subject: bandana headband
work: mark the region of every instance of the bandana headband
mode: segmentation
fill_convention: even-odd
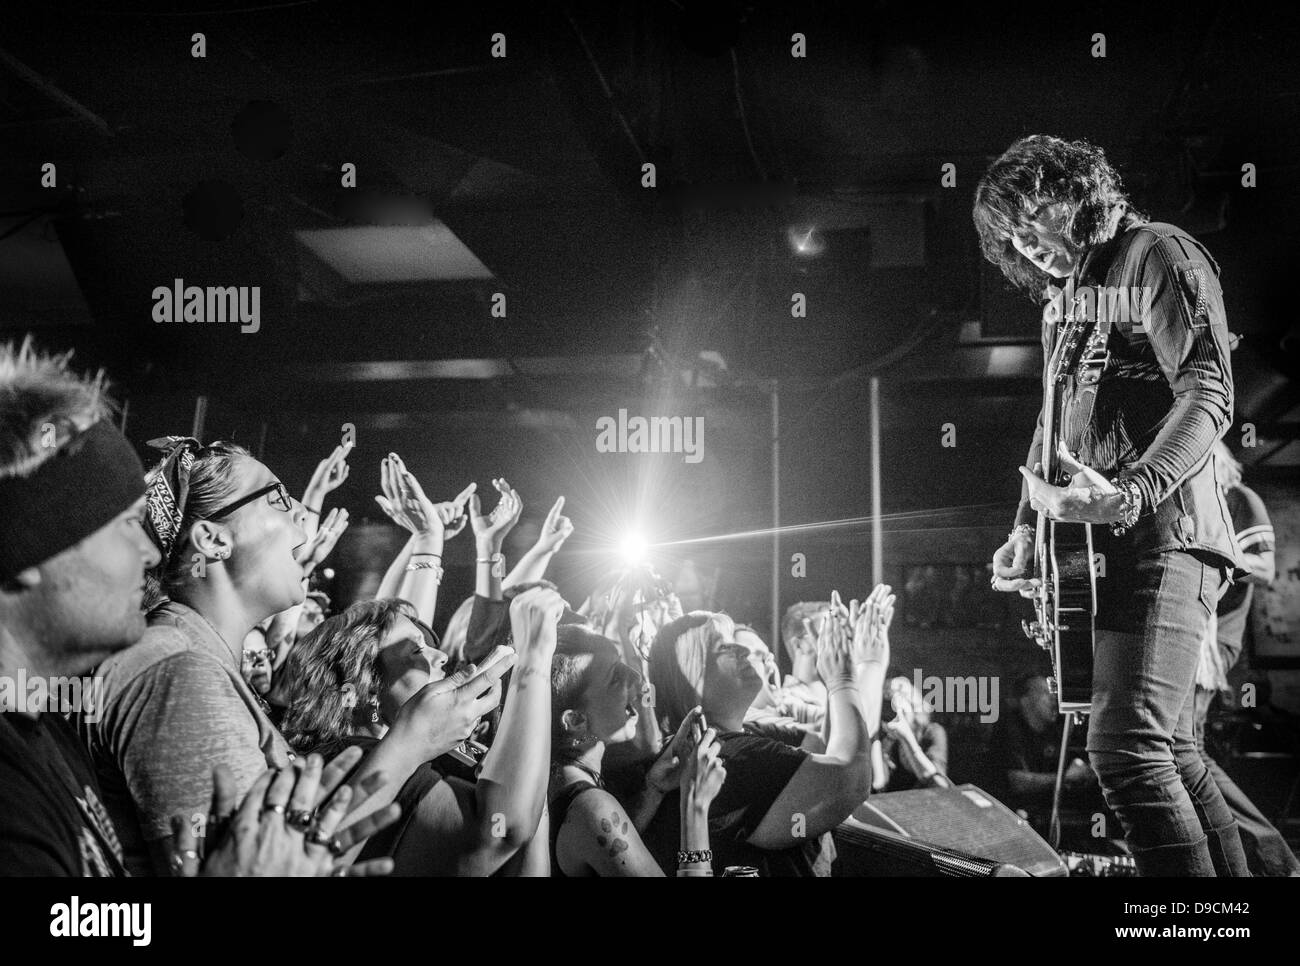
[[[202,448],[198,440],[191,437],[169,436],[150,440],[148,446],[166,451],[162,461],[150,474],[146,498],[147,531],[162,555],[164,565],[170,558],[182,526],[189,487],[189,478],[196,454]]]

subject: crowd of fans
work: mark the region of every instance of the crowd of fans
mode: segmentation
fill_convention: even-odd
[[[0,868],[9,873],[80,875],[753,875],[826,874],[832,856],[829,832],[868,796],[885,755],[880,741],[894,597],[883,584],[863,599],[794,605],[781,630],[794,671],[782,681],[772,651],[755,631],[724,613],[685,612],[671,587],[646,566],[612,574],[575,611],[544,574],[573,531],[561,496],[550,509],[536,542],[507,572],[502,543],[523,512],[523,498],[502,478],[486,502],[472,483],[450,500],[432,500],[396,453],[380,462],[378,506],[410,536],[372,598],[338,610],[308,582],[348,526],[347,512],[324,504],[351,471],[349,444],[327,455],[298,499],[266,465],[238,445],[173,436],[151,441],[158,458],[147,470],[118,428],[102,377],[87,378],[28,344],[0,349],[0,677],[45,680],[51,696],[69,677],[96,680],[76,707],[16,705],[0,717]],[[462,533],[475,544],[475,593],[454,611],[441,642],[431,628],[443,574],[443,546]]]
[[[558,497],[533,543],[508,570],[501,550],[525,505],[506,479],[492,480],[491,510],[473,482],[449,500],[432,500],[396,453],[379,465],[377,506],[408,535],[374,596],[339,609],[309,581],[348,527],[348,511],[324,505],[352,471],[350,444],[334,448],[296,499],[268,466],[237,445],[172,436],[151,442],[159,456],[148,470],[118,428],[102,377],[85,377],[28,344],[0,347],[0,750],[0,875],[261,875],[800,876],[829,874],[836,853],[831,834],[870,794],[948,784],[948,735],[908,677],[887,678],[895,598],[886,584],[847,604],[838,594],[789,607],[779,630],[789,674],[757,631],[724,612],[685,611],[673,587],[644,565],[607,575],[574,610],[545,573],[574,530]],[[1056,706],[1042,678],[1027,677],[994,738],[1000,797],[1027,817],[1048,810],[1056,780]],[[475,592],[454,609],[441,639],[433,632],[447,540],[474,542]],[[1265,874],[1294,873],[1296,861],[1275,829],[1240,795]],[[1076,759],[1064,774],[1065,791],[1098,797],[1092,770]],[[1203,662],[1206,694],[1214,694],[1235,653]],[[1241,524],[1257,551],[1271,553],[1271,530],[1261,523]],[[72,708],[56,699],[74,679],[86,683]]]

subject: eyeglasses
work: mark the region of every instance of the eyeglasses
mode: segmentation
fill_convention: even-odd
[[[204,518],[213,522],[229,514],[264,495],[268,495],[268,502],[278,510],[290,513],[293,509],[293,501],[284,485],[278,481],[261,488],[250,494],[221,508]]]
[[[243,663],[253,666],[264,663],[268,664],[272,663],[274,653],[269,649],[247,649],[243,651]]]

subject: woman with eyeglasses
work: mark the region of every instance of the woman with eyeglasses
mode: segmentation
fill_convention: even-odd
[[[265,632],[259,624],[253,628],[245,638],[241,658],[241,675],[255,694],[264,700],[272,685],[272,668],[274,652],[266,646],[266,637]]]
[[[163,459],[146,477],[146,530],[160,551],[161,561],[149,575],[148,630],[138,643],[102,665],[106,700],[96,719],[83,714],[81,723],[106,785],[106,803],[122,831],[128,865],[134,873],[155,872],[166,875],[171,814],[205,814],[214,764],[229,764],[242,792],[268,768],[288,765],[291,752],[241,674],[244,639],[255,625],[303,600],[303,568],[294,554],[307,543],[299,507],[272,471],[241,447],[223,443],[202,446],[193,439],[172,437],[150,443],[166,450]]]
[[[142,640],[101,665],[105,693],[100,706],[81,713],[78,723],[100,773],[107,806],[121,832],[128,868],[136,874],[168,874],[172,815],[206,815],[212,792],[212,767],[227,765],[241,795],[270,767],[287,767],[294,756],[240,673],[243,642],[253,626],[302,602],[305,570],[319,561],[336,537],[341,518],[327,519],[311,542],[303,528],[303,511],[269,467],[237,445],[171,437],[155,442],[166,454],[146,479],[146,528],[160,552],[160,562],[150,575],[156,599]],[[362,763],[353,780],[358,785],[378,774],[409,773],[419,761],[444,752],[466,736],[459,732],[475,699],[494,705],[499,696],[499,677],[513,663],[511,658],[464,683],[464,689],[434,684],[405,707],[389,738]],[[400,783],[380,784],[351,817],[358,820],[390,804]],[[285,815],[303,829],[311,828],[312,815]]]
[[[551,669],[552,751],[550,794],[551,868],[554,876],[661,876],[665,874],[640,837],[666,794],[681,788],[678,804],[681,830],[676,866],[678,877],[708,876],[712,874],[708,829],[708,810],[726,778],[714,729],[705,727],[698,708],[686,716],[674,738],[645,775],[646,794],[628,809],[607,789],[602,770],[607,749],[633,740],[640,711],[644,710],[641,675],[621,660],[617,643],[580,625],[562,625]]]

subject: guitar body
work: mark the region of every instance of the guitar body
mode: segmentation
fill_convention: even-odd
[[[1038,642],[1049,651],[1053,665],[1055,689],[1061,714],[1086,714],[1091,708],[1095,611],[1095,574],[1090,525],[1058,523],[1042,518],[1039,523],[1043,535],[1039,543],[1041,557],[1037,572],[1044,577],[1042,591],[1035,601],[1037,624],[1044,630]]]
[[[1027,636],[1049,652],[1054,673],[1048,684],[1057,697],[1060,713],[1081,716],[1091,710],[1096,599],[1096,577],[1090,525],[1054,522],[1040,512],[1037,523],[1034,553],[1035,575],[1042,580],[1033,599],[1036,621],[1022,625]],[[1068,483],[1059,465],[1058,451],[1062,440],[1062,408],[1059,390],[1075,362],[1084,354],[1087,366],[1097,366],[1102,347],[1090,342],[1085,353],[1081,345],[1084,319],[1070,308],[1045,370],[1044,387],[1042,477],[1057,486]]]

